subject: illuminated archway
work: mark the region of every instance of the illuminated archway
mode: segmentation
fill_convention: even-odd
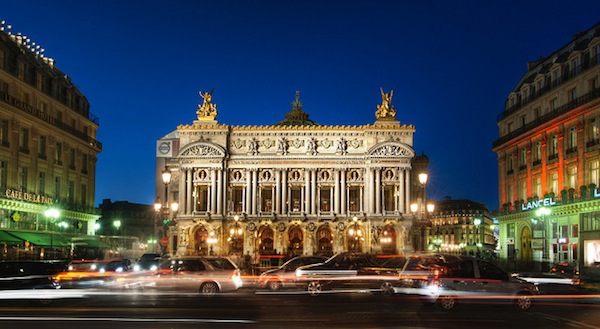
[[[258,250],[261,255],[270,255],[274,254],[274,244],[273,235],[274,237],[273,231],[270,227],[264,226],[259,230],[258,239],[259,247],[258,245]]]
[[[317,234],[317,250],[315,254],[325,256],[333,256],[333,236],[332,232],[330,228],[326,226],[323,226],[318,229]]]
[[[383,255],[384,254],[396,254],[397,252],[396,245],[397,235],[396,231],[392,225],[386,225],[382,230],[380,234],[379,239]]]
[[[296,225],[290,228],[288,235],[289,239],[288,252],[289,255],[294,256],[303,255],[303,233],[300,227]]]
[[[199,255],[207,255],[209,251],[208,241],[208,235],[209,235],[207,230],[204,226],[200,226],[194,233],[194,252],[198,254]]]

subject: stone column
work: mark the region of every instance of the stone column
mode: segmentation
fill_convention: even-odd
[[[348,207],[347,208],[346,200],[347,192],[346,179],[346,175],[347,171],[343,170],[339,173],[341,174],[340,189],[341,194],[340,203],[340,214],[345,215]]]
[[[382,213],[381,204],[381,193],[382,195],[381,186],[381,168],[377,168],[376,170],[375,168],[375,187],[374,185],[375,191],[375,213],[380,214]]]
[[[195,204],[194,205],[193,183],[192,185],[193,178],[192,169],[187,169],[185,170],[186,182],[186,188],[187,206],[186,213],[188,214],[192,214],[194,210]]]
[[[224,188],[223,179],[223,170],[219,168],[217,171],[217,194],[216,209],[216,213],[219,214],[223,214],[222,208],[223,200],[223,186]]]
[[[216,190],[217,184],[216,173],[216,169],[212,168],[210,169],[211,177],[210,200],[210,203],[208,209],[208,210],[210,214],[214,214],[216,211],[216,203],[217,195]]]
[[[258,185],[258,169],[254,169],[250,172],[252,172],[252,189],[251,204],[252,208],[251,211],[252,215],[257,214],[257,209],[258,195],[257,191]]]
[[[333,201],[332,210],[335,214],[339,214],[340,212],[340,171],[341,170],[337,169],[335,171],[334,182]]]
[[[252,188],[251,181],[251,172],[248,170],[246,170],[246,178],[245,197],[244,212],[248,214],[251,212],[251,194],[252,196],[251,189]]]
[[[315,169],[310,169],[311,182],[310,184],[311,188],[310,202],[309,203],[311,207],[310,208],[310,213],[314,215],[315,213],[316,215],[316,202],[317,200],[315,196],[316,196],[316,192],[317,182],[316,184],[317,178],[317,170]]]
[[[287,214],[289,212],[287,202],[288,198],[287,175],[287,170],[283,170],[281,173],[282,177],[281,182],[282,187],[281,188],[281,214]]]

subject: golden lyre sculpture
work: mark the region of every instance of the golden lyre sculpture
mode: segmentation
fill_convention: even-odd
[[[377,110],[375,114],[378,121],[379,120],[395,120],[396,112],[393,105],[391,105],[391,102],[393,94],[393,89],[389,93],[385,93],[383,89],[380,87],[382,98],[382,104],[377,106]]]
[[[200,105],[198,105],[198,110],[196,111],[198,120],[214,120],[217,114],[216,104],[212,104],[212,96],[214,91],[214,87],[210,92],[205,92],[199,91],[199,95],[203,98],[203,103]]]

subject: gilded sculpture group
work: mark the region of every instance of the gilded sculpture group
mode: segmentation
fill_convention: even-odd
[[[200,105],[198,105],[198,109],[196,112],[199,120],[214,120],[217,114],[216,104],[212,103],[212,97],[214,90],[213,88],[210,92],[204,92],[200,91],[199,94],[203,99],[203,103]],[[395,118],[396,112],[391,102],[393,94],[393,89],[388,93],[384,92],[381,87],[380,90],[382,97],[382,103],[379,105],[377,105],[377,110],[375,114],[378,120],[394,120]]]

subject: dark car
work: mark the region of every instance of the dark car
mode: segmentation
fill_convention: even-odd
[[[166,259],[159,253],[144,253],[140,258],[135,266],[136,270],[156,270],[161,262]]]
[[[394,287],[399,281],[396,268],[387,268],[380,266],[379,262],[372,256],[364,254],[344,253],[340,253],[330,258],[323,263],[303,266],[299,267],[295,272],[295,284],[305,288],[310,295],[315,296],[319,295],[322,291],[327,290],[347,292],[382,292],[388,294],[393,292]]]
[[[67,262],[61,261],[0,261],[0,290],[51,289],[61,289],[60,285],[55,279],[55,275],[60,272],[66,270],[67,266]],[[34,297],[44,304],[49,304],[52,300],[44,297],[40,297],[41,293]]]
[[[318,256],[297,256],[287,261],[278,268],[266,271],[261,274],[258,280],[258,286],[261,288],[266,288],[272,291],[277,291],[283,288],[295,287],[294,278],[295,280],[295,271],[298,267],[318,263],[322,263],[326,261],[328,257]]]

